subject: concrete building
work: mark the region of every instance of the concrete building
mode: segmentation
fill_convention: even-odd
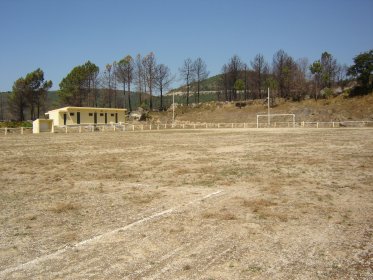
[[[126,109],[110,108],[83,107],[82,107],[65,107],[57,109],[46,112],[46,116],[53,121],[53,125],[56,126],[74,125],[97,124],[124,123],[125,119]]]
[[[33,133],[50,132],[54,132],[53,121],[54,120],[46,119],[38,119],[34,121],[33,122]]]

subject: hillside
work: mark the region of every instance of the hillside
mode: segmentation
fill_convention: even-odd
[[[373,121],[373,92],[371,94],[364,96],[349,98],[345,98],[341,96],[327,99],[323,99],[316,101],[312,99],[304,100],[300,102],[294,102],[281,100],[277,100],[275,106],[271,109],[271,113],[275,114],[286,113],[291,113],[296,115],[296,121],[333,121],[362,120]],[[235,102],[213,102],[205,103],[193,108],[179,107],[176,110],[176,121],[205,122],[224,122],[228,123],[233,122],[256,122],[256,114],[267,114],[267,104],[262,100],[256,100],[241,108],[237,107]],[[152,112],[151,116],[154,122],[160,121],[163,122],[172,122],[172,111],[166,112]]]
[[[219,87],[219,82],[221,78],[221,75],[219,74],[208,78],[200,83],[200,91],[208,91],[206,92],[212,91],[216,91]],[[177,94],[181,94],[182,92],[186,92],[187,88],[185,85],[184,85],[177,88],[171,90],[166,94],[169,95],[173,93]],[[196,83],[192,83],[191,86],[191,90],[192,92],[195,87],[196,89]]]

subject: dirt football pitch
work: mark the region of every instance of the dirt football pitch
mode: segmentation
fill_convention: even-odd
[[[346,129],[258,129],[184,130],[141,132],[111,132],[72,134],[9,135],[0,137],[0,279],[266,279],[373,279],[373,129]]]

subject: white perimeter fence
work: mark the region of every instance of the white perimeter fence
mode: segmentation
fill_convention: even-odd
[[[272,122],[269,124],[264,122],[262,123],[188,123],[166,124],[121,124],[99,125],[75,125],[60,127],[54,127],[54,133],[82,133],[105,132],[136,131],[164,130],[169,129],[212,129],[235,128],[315,128],[333,128],[356,127],[373,127],[373,121],[354,121],[306,122],[294,122],[296,123],[291,122]],[[23,135],[28,134],[32,134],[32,128],[28,127],[21,127],[17,128],[0,128],[0,135],[12,135],[19,134]]]

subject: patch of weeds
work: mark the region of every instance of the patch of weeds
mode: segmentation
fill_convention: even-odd
[[[182,269],[185,271],[186,270],[190,270],[192,268],[189,264],[185,264],[187,265],[184,265]]]

